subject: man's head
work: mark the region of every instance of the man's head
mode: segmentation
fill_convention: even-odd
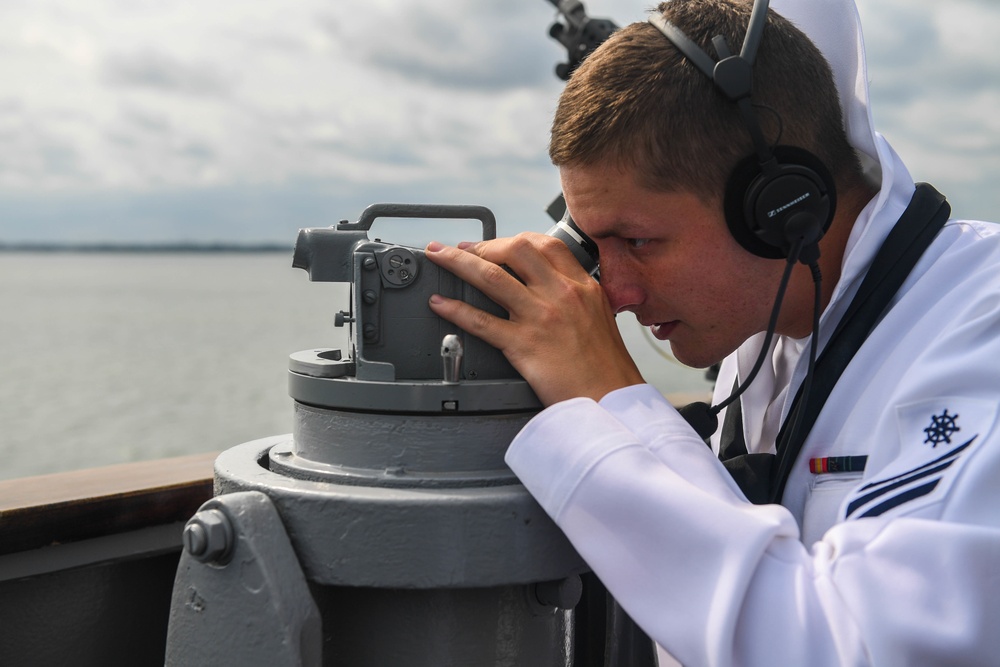
[[[550,155],[558,167],[569,210],[580,227],[597,243],[601,257],[601,283],[613,311],[630,311],[660,339],[669,340],[675,356],[687,365],[706,366],[720,360],[767,325],[784,263],[749,253],[729,231],[723,216],[723,195],[733,167],[755,150],[740,110],[655,27],[643,22],[618,31],[581,65],[565,88],[553,125]],[[820,244],[825,304],[839,275],[840,264],[853,220],[871,195],[842,126],[839,99],[828,64],[809,39],[793,26],[771,12],[754,61],[753,102],[766,142],[803,148],[817,156],[833,175],[842,205]],[[711,38],[722,34],[733,51],[739,52],[750,20],[751,0],[674,0],[659,7],[666,18],[708,53],[716,53]],[[798,338],[811,332],[813,286],[807,268],[795,269],[778,320],[777,333]]]
[[[750,136],[738,109],[653,26],[639,22],[617,32],[577,70],[564,91],[553,122],[550,155],[556,166],[612,165],[635,172],[642,186],[657,192],[691,192],[711,203],[720,202],[724,187],[735,164],[754,151]],[[833,173],[838,185],[852,186],[860,181],[860,166],[844,134],[838,96],[827,62],[807,37],[787,21],[771,11],[754,65],[754,91],[751,99],[768,142],[802,147],[817,155]],[[657,10],[710,54],[715,53],[711,38],[721,34],[735,52],[742,43],[750,20],[751,0],[675,0],[663,3]]]

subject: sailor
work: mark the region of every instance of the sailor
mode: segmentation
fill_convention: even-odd
[[[558,167],[570,216],[600,249],[600,284],[589,278],[558,240],[530,234],[455,248],[431,243],[427,256],[489,294],[511,314],[506,321],[435,295],[432,310],[503,351],[548,407],[526,426],[509,448],[506,461],[639,626],[683,665],[986,665],[1000,661],[1000,430],[1000,228],[982,222],[947,220],[948,205],[930,188],[915,185],[903,162],[871,124],[861,27],[853,0],[775,0],[764,22],[752,19],[768,3],[736,0],[675,0],[662,4],[647,21],[622,28],[580,66],[563,93],[553,124],[550,155]],[[630,310],[686,364],[701,367],[723,361],[712,406],[703,411],[723,424],[711,434],[711,418],[684,418],[644,381],[617,333],[614,314]]]

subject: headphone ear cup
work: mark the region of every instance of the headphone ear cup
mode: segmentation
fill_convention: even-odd
[[[766,174],[756,155],[749,156],[738,163],[731,174],[724,195],[724,213],[730,232],[739,244],[754,255],[770,259],[783,259],[788,256],[794,243],[803,233],[803,220],[807,229],[807,242],[818,242],[829,227],[834,216],[836,201],[835,185],[829,171],[815,155],[801,148],[779,145],[772,151],[777,165]]]

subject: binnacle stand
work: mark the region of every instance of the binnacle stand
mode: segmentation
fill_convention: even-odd
[[[431,292],[454,296],[503,315],[503,311],[477,291],[429,262],[420,250],[367,239],[372,220],[382,217],[481,219],[484,239],[496,235],[492,213],[481,207],[378,205],[368,208],[358,222],[300,231],[293,264],[308,271],[312,281],[351,283],[351,310],[336,315],[336,324],[351,327],[351,350],[315,349],[290,355],[289,392],[294,401],[293,433],[244,443],[221,454],[215,463],[215,496],[188,522],[173,594],[167,646],[167,665],[334,665],[346,667],[512,665],[573,665],[573,616],[586,566],[563,535],[504,464],[503,455],[514,436],[540,408],[537,398],[499,352],[436,317],[426,305]]]

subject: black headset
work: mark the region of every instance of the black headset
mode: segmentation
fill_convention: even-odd
[[[751,100],[752,86],[752,67],[766,21],[769,0],[755,0],[741,53],[733,56],[724,37],[720,35],[713,38],[712,43],[719,57],[717,62],[678,28],[656,12],[647,20],[668,38],[729,100],[737,104],[755,147],[755,153],[739,161],[728,180],[723,200],[726,222],[733,236],[741,246],[756,256],[773,259],[787,259],[794,250],[803,263],[818,257],[818,242],[832,222],[836,204],[835,186],[830,172],[817,157],[805,149],[789,146],[770,146],[764,136]]]

